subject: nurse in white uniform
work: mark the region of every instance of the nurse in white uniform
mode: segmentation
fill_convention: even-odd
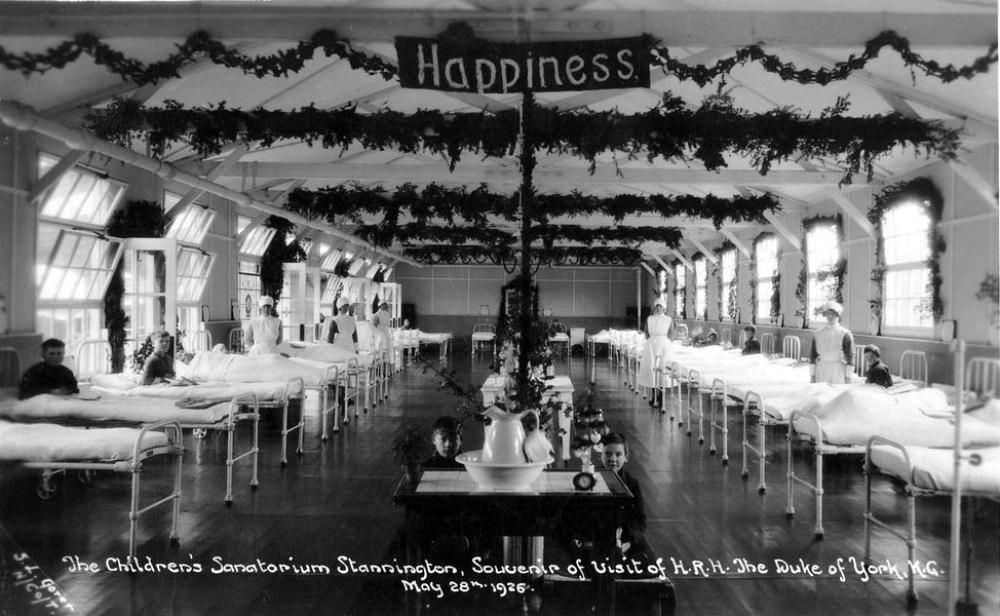
[[[350,304],[346,301],[340,304],[339,313],[336,317],[331,318],[332,323],[326,341],[331,343],[336,347],[355,354],[358,352],[358,338],[355,318],[349,314]]]
[[[247,322],[244,326],[244,344],[249,348],[248,355],[259,355],[276,353],[276,346],[282,342],[282,329],[280,320],[276,315],[273,298],[266,296],[261,296],[258,303],[259,307],[259,315]]]
[[[657,303],[654,307],[653,313],[647,319],[646,329],[647,339],[640,362],[637,384],[642,387],[655,388],[650,400],[651,405],[656,406],[659,392],[655,390],[656,384],[654,368],[658,358],[661,369],[671,361],[671,343],[669,337],[670,330],[672,326],[672,319],[665,314],[663,303]]]
[[[836,302],[831,301],[822,305],[821,312],[828,322],[814,334],[810,357],[813,364],[812,381],[839,384],[849,383],[853,369],[853,337],[850,331],[839,323],[843,308]]]

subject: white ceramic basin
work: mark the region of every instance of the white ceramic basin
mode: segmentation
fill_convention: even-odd
[[[468,473],[479,488],[483,490],[506,491],[524,491],[530,489],[530,485],[540,476],[545,467],[554,461],[550,455],[546,460],[529,463],[503,464],[482,461],[482,450],[476,450],[457,455],[456,460],[464,465]]]

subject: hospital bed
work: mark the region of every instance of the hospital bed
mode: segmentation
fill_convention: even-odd
[[[87,474],[97,471],[111,471],[131,474],[131,493],[129,513],[129,556],[134,556],[138,522],[143,514],[164,504],[172,504],[170,539],[176,544],[181,491],[181,473],[183,453],[181,428],[178,422],[169,420],[153,422],[140,428],[100,428],[88,429],[55,425],[51,423],[16,423],[0,419],[0,461],[43,471],[36,493],[42,499],[50,499],[55,490],[51,479],[58,473],[77,471]],[[170,494],[144,506],[140,505],[141,472],[145,461],[158,456],[173,456],[173,488]],[[21,373],[21,358],[15,349],[3,346],[0,350],[0,386],[5,397],[13,398]]]
[[[439,352],[439,358],[443,361],[450,353],[453,336],[452,332],[424,332],[421,330],[415,330],[418,342],[418,355],[424,346],[437,345]]]
[[[882,419],[877,416],[892,402],[920,414],[921,418],[950,418],[953,412],[944,390],[925,387],[928,378],[926,353],[906,350],[901,357],[899,377],[889,391],[875,385],[842,385],[814,384],[782,399],[772,407],[772,412],[788,418],[787,451],[787,493],[786,516],[794,516],[795,483],[802,485],[810,490],[815,498],[815,537],[820,540],[823,536],[824,457],[832,455],[864,454],[866,439],[848,436],[831,439],[830,422],[840,421],[839,413],[851,414],[857,409],[848,407],[852,405],[859,407],[876,422]],[[797,443],[805,443],[812,446],[815,457],[815,481],[811,482],[795,474],[791,449]],[[840,398],[848,390],[856,393]],[[891,406],[886,412],[894,413],[897,409]],[[906,414],[900,416],[901,422],[906,420]]]
[[[481,323],[474,325],[471,337],[471,346],[473,355],[483,348],[489,348],[491,351],[491,356],[496,354],[496,329],[494,324],[486,323]]]
[[[946,605],[957,605],[960,572],[961,498],[967,496],[1000,501],[1000,440],[991,444],[981,432],[984,425],[995,429],[1000,422],[1000,360],[976,357],[970,361],[964,376],[961,367],[964,360],[964,345],[959,341],[956,361],[959,366],[956,381],[964,390],[957,396],[957,410],[952,445],[939,448],[900,443],[897,439],[889,439],[882,435],[873,435],[865,446],[866,503],[864,515],[865,527],[865,562],[869,560],[871,552],[871,535],[873,527],[884,529],[905,542],[910,563],[915,561],[917,544],[916,527],[916,497],[947,495],[952,496],[948,599]],[[903,533],[873,513],[872,480],[874,475],[883,475],[902,482],[907,501],[907,528]],[[975,392],[978,398],[990,397],[985,403],[965,413],[964,392]],[[914,583],[915,575],[909,575],[906,599],[911,608],[918,599]],[[965,573],[968,578],[972,574],[967,564]]]

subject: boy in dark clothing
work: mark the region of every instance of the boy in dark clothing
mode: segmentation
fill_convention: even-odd
[[[66,395],[79,393],[79,388],[73,372],[68,368],[62,365],[65,355],[65,343],[58,339],[51,338],[44,341],[41,346],[43,361],[32,366],[23,375],[19,390],[19,399],[25,399],[41,394]]]
[[[885,388],[890,388],[893,384],[891,375],[888,368],[880,359],[880,350],[878,346],[870,344],[864,347],[864,356],[867,367],[866,376],[866,384],[872,384],[879,385]]]
[[[761,353],[760,342],[755,337],[756,331],[755,327],[751,326],[744,327],[747,337],[742,350],[742,355],[759,354]]]
[[[442,416],[435,423],[433,427],[432,440],[435,450],[434,454],[423,463],[422,468],[427,469],[464,469],[463,465],[455,460],[461,449],[461,440],[460,425],[457,419],[451,416]]]
[[[628,559],[634,558],[644,563],[649,562],[651,553],[644,537],[646,522],[642,492],[639,482],[623,468],[628,459],[628,445],[624,434],[612,432],[606,435],[602,441],[603,446],[602,461],[607,469],[615,472],[633,495],[633,500],[624,513],[620,537],[621,553]]]
[[[151,385],[162,382],[175,377],[173,365],[173,359],[169,354],[171,340],[168,332],[162,331],[151,336],[154,346],[154,352],[145,360],[141,385]]]

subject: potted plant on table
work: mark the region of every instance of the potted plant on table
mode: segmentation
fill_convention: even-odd
[[[407,482],[411,485],[415,486],[419,478],[419,469],[421,461],[426,457],[428,448],[428,438],[419,427],[411,425],[406,427],[392,442],[392,449],[396,462],[400,464],[406,476]]]

